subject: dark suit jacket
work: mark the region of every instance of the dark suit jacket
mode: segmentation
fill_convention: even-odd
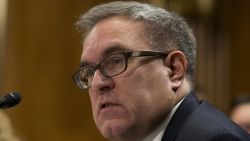
[[[250,141],[250,135],[237,125],[234,123],[226,116],[208,103],[203,101],[199,102],[193,91],[183,101],[178,108],[172,118],[163,136],[162,141]]]

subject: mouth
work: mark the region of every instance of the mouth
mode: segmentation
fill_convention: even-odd
[[[106,103],[102,103],[99,108],[98,112],[98,116],[101,120],[114,119],[121,118],[124,117],[120,115],[125,115],[122,113],[124,113],[123,109],[121,105],[117,103],[112,103],[108,102]]]
[[[102,104],[100,108],[101,110],[107,108],[109,108],[117,105],[118,104],[109,103],[105,103],[103,104]]]

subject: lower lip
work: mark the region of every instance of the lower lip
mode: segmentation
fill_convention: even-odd
[[[119,116],[117,115],[121,115],[121,107],[118,105],[112,105],[101,109],[100,111],[100,115],[103,117],[108,118],[114,118]]]

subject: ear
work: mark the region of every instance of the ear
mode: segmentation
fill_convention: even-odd
[[[170,53],[169,53],[167,57],[164,60],[165,65],[169,68],[170,72],[169,74],[169,78],[171,82],[172,85],[171,86],[173,91],[177,91],[177,89],[181,86],[186,74],[187,66],[187,60],[184,54],[180,51],[174,51]]]

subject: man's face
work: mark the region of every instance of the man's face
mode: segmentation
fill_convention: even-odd
[[[92,85],[89,89],[89,94],[92,106],[93,117],[98,128],[104,137],[114,140],[124,138],[139,138],[144,136],[156,128],[166,116],[176,102],[175,96],[172,91],[171,84],[169,79],[168,68],[164,63],[162,58],[152,57],[137,57],[128,59],[128,67],[126,71],[115,77],[111,78],[103,76],[99,69],[95,72]],[[81,61],[91,65],[96,65],[103,59],[109,55],[127,50],[134,51],[141,51],[150,50],[149,46],[143,37],[141,32],[143,26],[141,23],[132,21],[124,17],[113,17],[108,19],[100,21],[91,31],[88,35],[83,45],[83,52],[81,57]]]

